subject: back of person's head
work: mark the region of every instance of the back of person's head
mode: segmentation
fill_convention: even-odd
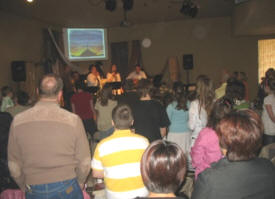
[[[221,120],[217,126],[216,131],[219,138],[221,147],[227,150],[227,155],[228,160],[232,161],[236,161],[249,160],[257,156],[258,151],[261,147],[263,131],[263,127],[261,119],[257,113],[251,110],[247,109],[245,110],[241,110],[232,112],[227,115]]]
[[[162,98],[161,95],[159,98],[163,100],[161,100],[164,107],[166,107],[174,101],[174,97],[172,93],[170,92],[165,92]]]
[[[186,159],[184,153],[180,147],[176,143],[170,142],[163,140],[158,140],[151,143],[145,151],[142,157],[141,164],[141,173],[143,181],[146,187],[150,192],[157,193],[175,193],[183,181],[186,171]]]
[[[213,102],[215,97],[215,93],[212,80],[208,77],[205,75],[201,75],[197,77],[196,86],[196,97],[199,101],[200,106],[204,108],[207,112],[209,114],[212,108]]]
[[[238,80],[234,78],[230,78],[227,83],[227,85],[225,93],[226,98],[227,98],[233,101],[238,100],[243,100],[245,96],[245,86],[242,81]]]
[[[119,104],[113,109],[112,114],[112,118],[114,125],[115,128],[118,129],[124,130],[125,129],[130,129],[133,123],[133,117],[131,109],[128,105],[124,104]]]
[[[233,103],[228,99],[224,97],[223,97],[219,99],[214,103],[214,104],[209,116],[208,122],[207,126],[213,128],[211,129],[215,129],[217,124],[228,114],[233,110]]]
[[[23,91],[19,91],[16,96],[17,98],[17,103],[20,105],[24,106],[28,105],[29,101],[29,97],[28,93],[27,93]]]
[[[39,92],[41,97],[46,98],[54,98],[58,96],[59,92],[61,92],[63,88],[63,82],[61,78],[58,75],[54,74],[46,74],[42,79],[40,83]]]
[[[141,79],[138,83],[138,91],[137,89],[139,97],[146,97],[148,94],[151,98],[154,92],[154,87],[151,81],[147,79]]]
[[[103,106],[107,106],[108,104],[108,100],[109,100],[113,99],[112,88],[113,87],[109,84],[105,84],[99,94],[99,100],[101,105]]]
[[[75,82],[75,88],[78,90],[83,90],[84,91],[86,87],[85,83],[84,82],[79,80],[80,81]]]
[[[4,86],[4,88],[3,86],[1,90],[2,96],[2,97],[6,97],[8,94],[12,92],[12,88],[8,86]]]
[[[187,104],[188,100],[186,92],[181,92],[183,93],[177,93],[176,96],[177,104],[176,108],[179,110],[182,110],[187,111],[188,109]]]
[[[270,68],[266,71],[265,76],[267,79],[271,78],[275,78],[275,69],[274,68]]]

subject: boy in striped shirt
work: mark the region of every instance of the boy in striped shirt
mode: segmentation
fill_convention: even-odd
[[[93,177],[98,178],[104,178],[106,193],[108,199],[127,199],[134,198],[138,196],[143,197],[148,195],[148,192],[143,183],[140,171],[140,163],[143,153],[149,144],[148,140],[143,136],[133,133],[130,129],[133,123],[133,118],[130,106],[121,104],[114,108],[112,114],[112,120],[115,130],[112,135],[104,139],[97,145],[92,162]]]

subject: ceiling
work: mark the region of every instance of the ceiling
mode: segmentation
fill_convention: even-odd
[[[23,0],[0,0],[0,10],[15,14],[19,16],[24,16],[38,20],[54,26],[71,27],[112,27],[119,26],[123,18],[122,0],[117,0],[117,7],[115,11],[111,12],[105,9],[105,5],[104,0],[34,0],[34,3],[30,4]],[[185,16],[179,12],[182,5],[183,0],[134,0],[134,6],[132,10],[128,12],[128,21],[132,24],[140,24],[158,22],[162,22],[174,20],[181,20],[190,19],[190,17]],[[199,12],[196,18],[231,16],[234,6],[234,0],[194,0],[199,5]]]

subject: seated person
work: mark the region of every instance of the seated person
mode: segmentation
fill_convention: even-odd
[[[99,87],[100,85],[100,81],[101,79],[99,74],[95,65],[91,65],[90,67],[89,65],[89,72],[90,72],[87,77],[87,86],[90,87]]]
[[[92,162],[93,177],[98,178],[104,178],[104,180],[106,191],[107,199],[131,199],[139,196],[142,197],[147,196],[148,192],[143,183],[140,172],[140,162],[143,153],[149,144],[148,140],[142,136],[134,133],[129,129],[133,123],[133,118],[130,107],[126,105],[117,105],[112,112],[112,122],[116,131],[112,135],[100,141],[95,150]]]
[[[176,197],[175,193],[178,189],[184,180],[185,175],[186,171],[186,159],[183,151],[180,146],[175,143],[162,140],[158,140],[151,143],[144,153],[142,157],[141,164],[141,173],[143,181],[146,187],[149,191],[149,195],[145,198],[177,198],[179,199],[184,197]]]
[[[257,154],[261,146],[263,131],[263,126],[260,118],[254,111],[247,109],[233,112],[225,116],[218,124],[216,130],[222,151],[225,157],[216,163],[212,163],[211,168],[209,168],[200,173],[196,182],[192,196],[192,199],[242,199],[246,198],[253,199],[275,199],[275,167],[269,160],[257,157]]]
[[[121,78],[120,74],[117,70],[117,68],[116,64],[112,64],[111,67],[111,72],[108,72],[107,75],[107,82],[111,83],[114,82],[121,82]],[[121,93],[121,88],[115,89],[113,87],[113,93],[116,94],[120,95]]]
[[[147,77],[144,71],[141,70],[141,67],[138,63],[135,67],[135,71],[131,72],[127,77],[126,79],[133,79],[131,80],[135,81],[143,79],[147,79]]]
[[[9,108],[8,107],[6,111],[10,113],[13,117],[17,114],[26,110],[32,107],[29,104],[29,96],[26,92],[22,91],[21,91],[17,93],[16,98],[16,102],[15,106]]]

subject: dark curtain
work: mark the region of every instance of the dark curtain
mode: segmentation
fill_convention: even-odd
[[[52,67],[52,65],[56,63],[56,62],[58,58],[61,62],[62,59],[60,59],[58,52],[51,39],[49,33],[47,29],[44,29],[43,32],[43,49],[42,64],[44,68],[44,71],[47,75],[47,73],[51,73],[53,72]],[[62,41],[62,33],[61,33],[57,31],[53,31],[53,34],[58,44]]]
[[[134,66],[137,64],[139,64],[143,69],[146,73],[146,70],[144,69],[141,50],[141,45],[139,40],[133,40],[132,43],[132,50],[130,59],[129,63],[129,67],[132,69],[129,71],[133,71],[134,70]]]
[[[120,73],[122,78],[125,78],[131,70],[129,70],[128,63],[128,42],[114,42],[116,43],[111,43],[111,59],[112,63],[117,65],[117,68]]]

